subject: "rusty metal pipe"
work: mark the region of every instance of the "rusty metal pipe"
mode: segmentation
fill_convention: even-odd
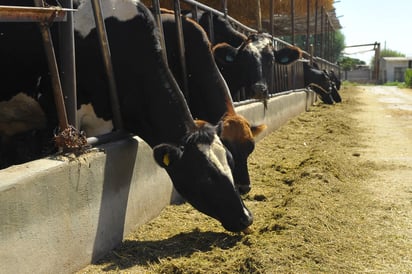
[[[48,7],[46,8],[41,5],[37,7],[10,6],[6,6],[0,5],[0,22],[42,22],[50,20],[53,16],[53,21],[55,22],[66,21],[66,13],[69,12],[74,11],[73,9],[69,9],[57,7]]]
[[[64,101],[62,91],[59,74],[58,65],[57,67],[56,57],[49,27],[48,23],[42,21],[39,25],[41,33],[46,54],[46,56],[50,72],[53,91],[54,98],[56,106],[57,111],[60,130],[68,129],[68,123]],[[43,4],[41,0],[34,0],[35,5],[42,7]]]

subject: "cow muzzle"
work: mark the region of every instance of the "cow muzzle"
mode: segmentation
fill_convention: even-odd
[[[252,86],[253,98],[256,99],[263,99],[268,97],[268,88],[266,84],[262,83],[256,83]]]
[[[251,189],[250,185],[236,185],[236,187],[240,195],[243,195],[249,193]]]

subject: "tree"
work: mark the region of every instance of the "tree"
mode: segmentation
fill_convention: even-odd
[[[341,53],[345,46],[345,38],[343,33],[339,30],[331,33],[332,40],[330,43],[331,46],[329,52],[326,52],[325,46],[322,53],[315,53],[315,55],[319,56],[333,63],[337,61],[341,55]],[[306,35],[295,35],[295,45],[303,49],[306,49]],[[291,43],[291,36],[280,37],[287,42]],[[314,35],[310,35],[309,43],[314,45]],[[319,42],[320,36],[318,35],[318,43],[316,47],[318,52],[320,50],[320,46]]]
[[[406,68],[405,75],[405,82],[406,86],[412,88],[412,69],[408,68],[407,70]]]
[[[356,69],[356,68],[361,65],[365,65],[367,64],[363,61],[359,59],[349,57],[341,56],[338,62],[341,67],[344,71],[348,71]]]

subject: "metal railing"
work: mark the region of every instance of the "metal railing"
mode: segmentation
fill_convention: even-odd
[[[0,22],[20,21],[29,22],[41,22],[46,33],[48,27],[47,22],[61,22],[60,35],[60,45],[63,50],[60,52],[61,64],[60,72],[52,52],[54,48],[49,34],[45,34],[48,38],[44,39],[50,61],[49,65],[51,72],[55,79],[54,83],[56,98],[65,102],[56,104],[61,117],[59,124],[62,128],[72,125],[79,127],[76,123],[76,112],[77,106],[76,91],[74,38],[73,15],[73,0],[61,0],[62,7],[18,7],[0,6]],[[105,29],[101,8],[101,0],[91,0],[96,24],[99,37],[99,41],[111,92],[110,98],[115,128],[118,131],[122,129],[122,121],[117,97],[116,84],[111,63],[110,47]],[[275,65],[273,84],[270,91],[271,95],[304,87],[303,80],[303,67],[300,61],[287,66]],[[199,9],[223,17],[231,23],[234,28],[248,35],[259,31],[245,25],[228,15],[227,7],[223,4],[223,12],[192,0],[173,0],[175,3],[174,7],[176,16],[181,28],[180,1],[192,6],[195,15]],[[337,65],[303,51],[303,57],[315,61],[324,69],[333,69],[340,71]],[[152,0],[156,21],[162,31],[159,0]],[[276,49],[292,45],[267,33],[272,40]],[[183,31],[178,29],[180,45],[184,45]],[[94,144],[99,143],[99,138],[89,138],[88,142]],[[184,49],[180,51],[181,62],[185,63]],[[213,30],[213,20],[210,20],[210,24]],[[111,141],[105,137],[101,140]],[[39,6],[42,1],[36,2]],[[118,136],[123,134],[114,134]]]

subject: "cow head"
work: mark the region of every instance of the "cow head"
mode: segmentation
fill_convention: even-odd
[[[251,126],[249,122],[242,116],[235,113],[227,113],[221,120],[218,126],[218,134],[223,143],[230,151],[233,157],[234,161],[233,175],[235,184],[240,194],[245,194],[249,192],[251,188],[250,185],[250,181],[247,164],[247,157],[253,152],[255,145],[254,138],[259,134],[266,129],[266,125]]]
[[[172,179],[175,188],[190,204],[198,210],[220,221],[225,229],[235,232],[238,232],[243,230],[253,223],[252,213],[246,208],[238,193],[234,185],[232,173],[233,159],[231,154],[225,147],[217,136],[215,127],[205,122],[198,122],[198,129],[189,133],[179,145],[167,144],[161,144],[154,147],[154,158],[159,165],[167,170]],[[190,169],[186,168],[190,165]]]
[[[331,85],[332,89],[331,91],[331,95],[334,101],[338,103],[342,101],[341,97],[338,91],[339,91],[341,85],[341,81],[336,75],[334,71],[335,70],[330,70],[328,74],[329,77],[331,81]]]
[[[300,58],[301,52],[298,48],[292,47],[287,47],[278,51],[274,49],[272,39],[266,35],[260,33],[250,35],[238,49],[226,43],[217,44],[213,49],[214,56],[217,64],[228,84],[233,96],[240,88],[245,88],[247,98],[264,98],[268,96],[270,77],[273,72],[273,66],[274,62],[285,65],[289,64]]]
[[[338,78],[333,69],[332,68],[329,72],[329,76],[332,82],[334,83],[337,90],[340,90],[341,84],[341,80]]]
[[[304,79],[305,85],[309,87],[318,94],[322,101],[327,104],[333,104],[334,100],[332,95],[337,93],[336,88],[330,78],[327,72],[319,69],[317,65],[312,66],[307,62],[303,62],[304,74]]]

